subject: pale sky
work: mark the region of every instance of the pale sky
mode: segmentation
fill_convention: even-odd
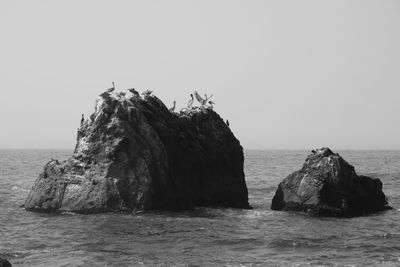
[[[179,108],[185,106],[193,90],[214,95],[215,109],[224,119],[229,119],[232,130],[245,149],[310,149],[326,145],[334,149],[400,149],[400,1],[369,0],[293,1],[210,0],[154,1],[102,1],[98,0],[32,1],[0,0],[0,93],[0,148],[74,148],[81,114],[89,115],[94,109],[94,99],[115,81],[117,90],[134,87],[140,90],[151,89],[169,107],[175,99]]]

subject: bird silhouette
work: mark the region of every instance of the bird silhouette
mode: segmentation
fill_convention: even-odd
[[[115,85],[113,80],[112,85],[114,86],[106,90],[107,93],[110,93],[114,91],[115,89]]]
[[[195,95],[197,101],[202,105],[203,105],[204,101],[204,100],[199,94],[197,91],[194,91],[194,95]]]
[[[131,88],[127,90],[129,91],[136,96],[140,96],[138,92],[138,91],[135,90],[135,88]]]
[[[191,98],[188,103],[187,106],[188,109],[191,109],[193,104],[194,100],[193,94],[190,94]]]
[[[212,94],[209,98],[207,95],[208,94],[205,94],[205,98],[202,98],[197,91],[194,91],[194,94],[197,100],[201,105],[202,106],[206,105],[208,100],[213,96]]]

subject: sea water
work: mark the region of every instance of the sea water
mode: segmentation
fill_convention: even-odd
[[[400,151],[339,151],[340,155],[353,165],[358,173],[380,178],[383,183],[383,189],[394,209],[372,215],[355,218],[333,218],[313,217],[301,213],[272,211],[269,206],[279,182],[293,171],[300,169],[309,151],[268,151],[246,150],[244,167],[252,210],[199,208],[191,211],[177,213],[169,212],[147,212],[131,214],[111,213],[84,215],[70,213],[58,214],[48,214],[28,212],[21,207],[34,181],[49,158],[65,159],[73,153],[68,150],[0,150],[0,257],[8,259],[15,266],[366,266],[400,266]]]

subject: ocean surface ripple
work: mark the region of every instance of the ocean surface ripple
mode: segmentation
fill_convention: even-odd
[[[383,189],[394,209],[373,215],[347,219],[312,217],[300,213],[271,211],[270,204],[277,186],[282,179],[292,172],[300,168],[309,152],[305,151],[271,151],[245,150],[245,171],[250,203],[255,209],[248,210],[198,208],[193,211],[179,213],[167,212],[147,212],[131,214],[112,213],[89,215],[66,213],[58,215],[27,212],[21,207],[33,183],[45,164],[50,158],[65,159],[72,153],[68,150],[0,150],[0,257],[7,258],[15,266],[367,266],[400,266],[400,151],[338,151],[346,160],[355,166],[357,173],[380,178],[384,184]]]

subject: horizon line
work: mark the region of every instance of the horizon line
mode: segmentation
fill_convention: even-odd
[[[311,150],[316,148],[243,148],[243,150],[262,151],[306,151]],[[400,151],[400,148],[391,149],[385,148],[338,148],[333,150],[344,151]],[[74,148],[0,148],[0,150],[4,151],[7,150],[69,150],[73,152]]]

